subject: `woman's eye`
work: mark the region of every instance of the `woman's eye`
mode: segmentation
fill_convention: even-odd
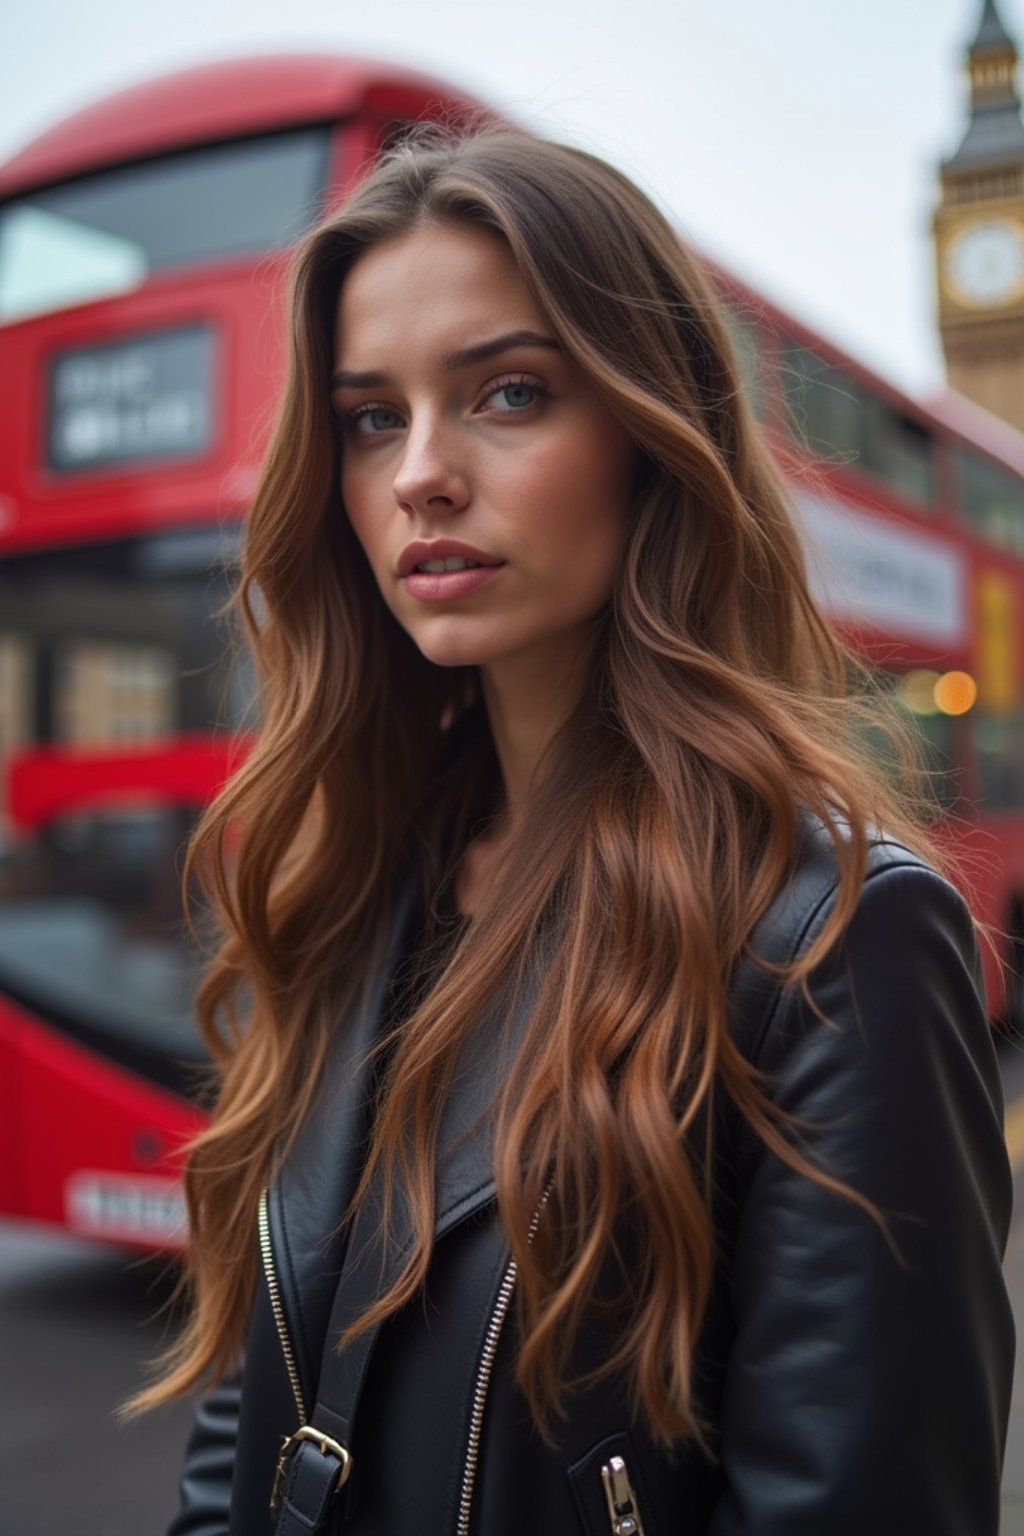
[[[372,405],[365,405],[356,408],[348,414],[346,425],[351,433],[365,437],[392,430],[400,424],[399,414],[390,408]]]
[[[498,412],[508,414],[524,411],[535,404],[539,398],[548,393],[542,387],[524,380],[509,380],[495,387],[487,396],[488,403],[499,399]]]

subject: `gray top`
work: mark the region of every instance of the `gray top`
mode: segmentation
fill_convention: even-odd
[[[997,48],[1008,44],[1013,47],[1012,41],[998,13],[995,0],[984,0],[983,11],[977,34],[971,46],[971,53]]]
[[[973,104],[971,118],[962,142],[952,157],[943,162],[943,170],[970,170],[1024,161],[1024,125],[1021,120],[1019,95],[1014,83],[1004,88],[1000,87]],[[973,60],[978,54],[1009,49],[1016,59],[1016,48],[997,11],[995,0],[985,0],[976,36],[969,49],[969,57]]]

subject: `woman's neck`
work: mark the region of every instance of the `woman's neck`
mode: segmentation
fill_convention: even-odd
[[[481,670],[483,696],[502,779],[502,809],[494,824],[466,849],[454,885],[458,911],[472,918],[488,886],[499,872],[506,852],[524,822],[539,779],[544,756],[576,704],[585,680],[590,647],[577,633],[556,650],[545,646],[542,655],[533,651]]]
[[[587,638],[574,632],[556,644],[543,646],[481,670],[482,692],[502,778],[504,809],[500,824],[511,837],[523,821],[538,782],[543,758],[580,698],[591,648]]]

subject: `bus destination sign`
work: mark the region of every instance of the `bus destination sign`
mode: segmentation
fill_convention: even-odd
[[[59,353],[51,363],[47,445],[47,468],[58,473],[79,472],[159,460],[197,457],[208,449],[212,436],[212,385],[214,338],[210,326],[194,325],[95,347]]]

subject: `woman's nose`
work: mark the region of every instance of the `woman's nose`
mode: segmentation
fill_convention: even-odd
[[[419,429],[410,429],[394,480],[394,494],[399,505],[409,513],[440,506],[459,511],[469,500],[468,480],[451,437],[437,424],[426,423]]]

